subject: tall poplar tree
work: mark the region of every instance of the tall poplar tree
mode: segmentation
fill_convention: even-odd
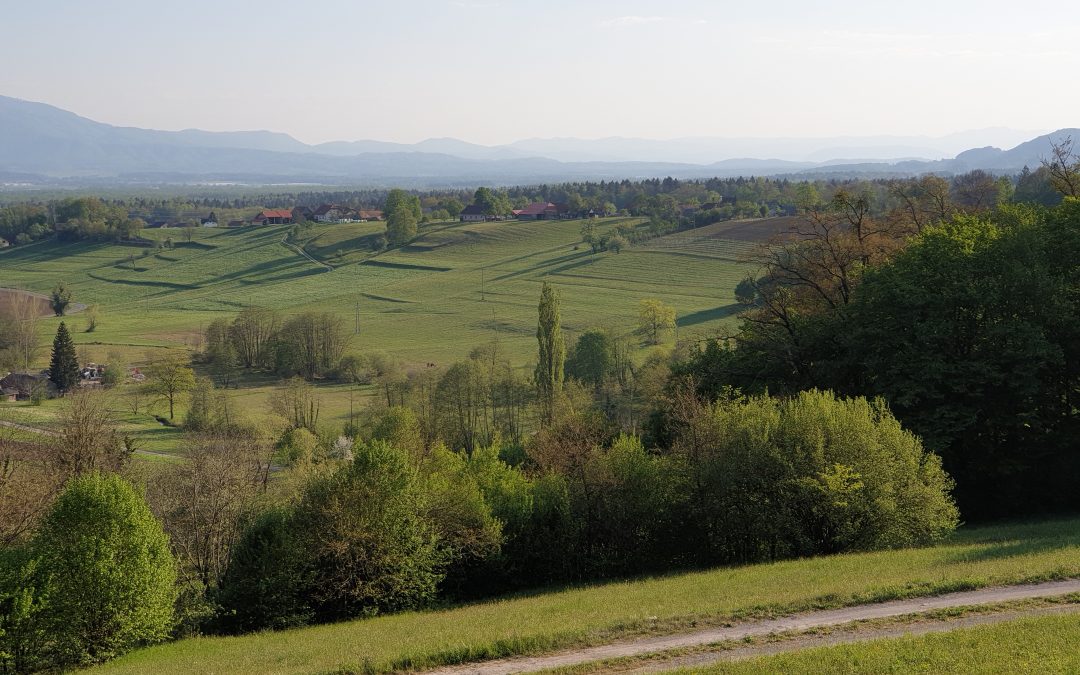
[[[550,423],[553,417],[555,397],[561,389],[564,377],[564,366],[566,353],[564,340],[561,331],[561,323],[558,293],[545,281],[542,287],[541,297],[538,309],[539,317],[537,335],[539,346],[539,358],[535,373],[535,377],[541,408],[541,416],[545,423]]]
[[[65,392],[77,385],[79,374],[79,367],[75,347],[65,323],[61,321],[59,325],[53,344],[49,373],[49,377],[54,383],[60,392]]]

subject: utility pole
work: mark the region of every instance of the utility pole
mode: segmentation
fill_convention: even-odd
[[[359,301],[356,301],[354,309],[354,334],[359,334],[360,330],[360,305]]]
[[[485,294],[484,286],[485,274],[484,268],[481,268],[481,298],[482,302],[486,301]]]

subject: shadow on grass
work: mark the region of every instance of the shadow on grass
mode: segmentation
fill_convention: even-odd
[[[707,310],[703,310],[678,317],[677,324],[680,327],[687,327],[725,318],[735,315],[743,308],[737,303],[731,303],[731,304],[720,306]]]
[[[1080,528],[1076,528],[1076,520],[1050,520],[1052,521],[1010,523],[982,528],[973,528],[967,532],[961,530],[957,537],[957,542],[977,546],[976,550],[967,551],[948,557],[949,562],[970,562],[1005,559],[1033,555],[1058,550],[1075,549],[1078,558],[1080,558]]]

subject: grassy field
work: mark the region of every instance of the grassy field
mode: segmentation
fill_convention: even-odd
[[[878,640],[862,643],[810,649],[802,651],[682,672],[742,675],[802,673],[952,673],[965,675],[975,673],[1080,673],[1080,652],[1075,648],[1080,642],[1080,614],[1016,620],[995,625],[953,630],[946,633]]]
[[[180,230],[147,230],[146,237],[173,240],[173,248],[157,250],[103,243],[47,241],[0,251],[0,286],[47,292],[60,280],[72,287],[75,301],[99,307],[99,327],[91,334],[78,314],[67,317],[77,344],[87,359],[102,362],[115,352],[136,365],[154,351],[197,349],[204,326],[217,317],[230,317],[247,305],[262,305],[288,313],[312,310],[335,312],[351,327],[359,307],[360,331],[350,346],[354,353],[381,351],[407,363],[444,365],[465,356],[474,346],[498,339],[514,365],[525,367],[534,359],[536,311],[541,281],[552,282],[562,294],[562,324],[571,341],[576,333],[599,325],[628,335],[636,326],[639,299],[657,296],[677,309],[680,337],[706,336],[731,326],[738,308],[732,290],[747,271],[746,255],[755,247],[753,233],[767,238],[779,219],[714,226],[661,238],[615,253],[593,254],[579,244],[582,221],[439,223],[426,226],[412,245],[379,253],[370,248],[384,223],[318,224],[306,229],[300,242],[310,255],[333,266],[330,271],[281,243],[291,226],[227,229],[194,229],[191,242]],[[348,410],[348,389],[329,388],[325,402],[328,418],[342,419]],[[246,385],[242,395],[253,405],[264,400],[273,381],[257,378]],[[639,225],[638,218],[610,218],[599,221],[600,234],[620,224]],[[50,316],[41,322],[42,345],[48,344],[59,320]],[[43,349],[37,363],[46,365],[49,350]]]
[[[672,631],[689,626],[715,624],[735,618],[923,595],[997,584],[1080,576],[1080,519],[960,530],[949,542],[926,548],[834,556],[691,573],[561,590],[438,611],[403,614],[305,629],[232,638],[196,638],[142,650],[99,668],[105,673],[175,673],[200,672],[274,673],[377,670],[424,666],[543,651],[572,645],[594,643],[632,634]]]

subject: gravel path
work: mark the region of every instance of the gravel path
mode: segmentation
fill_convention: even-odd
[[[977,590],[804,613],[770,620],[757,621],[678,634],[644,638],[534,657],[521,657],[455,666],[428,671],[428,675],[499,675],[507,673],[524,673],[570,666],[611,659],[640,656],[676,649],[699,647],[730,640],[766,636],[778,633],[804,631],[822,627],[836,626],[862,620],[881,619],[959,607],[1002,603],[1019,600],[1051,597],[1080,592],[1080,579],[1033,584],[988,588]]]
[[[878,628],[862,629],[854,627],[848,630],[838,629],[830,633],[800,635],[770,643],[747,646],[675,657],[617,670],[620,675],[665,672],[681,668],[699,668],[722,662],[730,662],[812,648],[863,642],[871,640],[924,635],[999,623],[1026,618],[1080,613],[1080,604],[1071,604],[1031,609],[971,615],[948,619],[924,620],[908,624]]]

